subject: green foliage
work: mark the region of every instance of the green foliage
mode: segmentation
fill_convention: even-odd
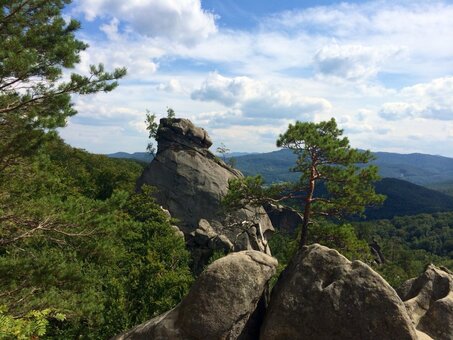
[[[372,263],[372,257],[367,242],[358,238],[353,226],[349,224],[336,224],[327,220],[320,218],[314,220],[311,226],[308,243],[317,243],[339,251],[339,252],[350,260],[360,260],[366,263]],[[269,244],[273,255],[279,262],[277,273],[271,281],[275,282],[281,272],[287,265],[297,250],[300,238],[300,229],[297,233],[297,236],[292,236],[277,230],[269,241]]]
[[[390,220],[382,220],[356,223],[356,228],[361,237],[370,240],[373,238],[386,239],[396,238],[412,249],[420,249],[439,256],[444,256],[453,259],[453,212],[445,213],[423,214],[414,216],[396,217]]]
[[[65,317],[64,314],[52,312],[51,308],[40,311],[33,310],[29,312],[23,317],[15,318],[7,314],[6,308],[0,308],[0,339],[15,339],[26,340],[40,337],[45,335],[49,322],[50,318],[60,321],[64,321]]]
[[[221,144],[216,150],[217,153],[222,155],[222,158],[225,163],[226,161],[226,153],[227,155],[230,151],[230,149],[226,147],[227,146],[223,143],[221,143]]]
[[[306,192],[305,199],[309,199],[306,204],[313,203],[313,211],[317,214],[333,216],[342,216],[363,213],[366,205],[376,205],[382,203],[384,198],[374,192],[373,183],[379,179],[377,172],[378,170],[376,166],[359,167],[359,164],[365,164],[374,159],[369,151],[362,152],[350,147],[348,137],[342,137],[343,131],[338,128],[333,118],[329,121],[317,123],[303,122],[296,122],[294,125],[290,124],[287,131],[278,138],[277,146],[292,150],[298,157],[293,171],[301,173],[300,181],[301,189]],[[323,182],[327,191],[323,197],[315,198],[309,197],[311,182]]]
[[[269,240],[269,245],[272,251],[272,256],[278,260],[278,265],[276,273],[271,279],[270,286],[273,287],[276,283],[281,273],[286,267],[294,254],[297,250],[298,240],[290,235],[284,233],[278,230],[277,229]]]
[[[75,34],[81,25],[75,20],[66,23],[61,13],[64,6],[71,2],[67,0],[44,0],[16,1],[3,1],[0,11],[0,172],[19,161],[23,157],[30,155],[45,141],[55,135],[55,129],[65,126],[67,118],[76,113],[70,101],[70,94],[84,95],[101,91],[107,92],[113,90],[117,85],[116,80],[126,75],[126,69],[117,69],[111,73],[105,72],[103,65],[91,66],[89,76],[84,76],[72,73],[68,81],[62,81],[63,69],[72,68],[80,61],[79,53],[88,48],[86,44],[76,39]]]
[[[451,240],[453,239],[453,213],[436,213],[431,215],[423,214],[414,216],[396,217],[390,220],[380,220],[356,223],[354,225],[359,237],[369,241],[376,239],[386,260],[383,265],[375,267],[392,286],[397,287],[406,280],[419,275],[428,263],[432,263],[453,269],[453,249]]]
[[[147,131],[148,130],[149,134],[148,138],[151,140],[148,144],[146,149],[148,153],[152,155],[153,156],[155,156],[156,150],[154,144],[152,140],[156,139],[157,133],[158,130],[160,125],[156,121],[156,114],[154,114],[147,110],[146,112],[146,116],[145,121]],[[175,111],[171,108],[167,107],[167,118],[170,123],[173,119],[175,119]]]
[[[367,209],[366,214],[368,220],[373,219],[377,219],[392,218],[396,216],[416,215],[423,213],[432,213],[444,211],[451,211],[453,207],[453,198],[445,194],[402,180],[391,178],[385,178],[375,184],[376,192],[385,194],[387,198],[382,207],[375,209],[373,208]]]
[[[369,151],[361,152],[350,147],[348,139],[342,136],[343,131],[338,128],[334,119],[329,121],[317,123],[299,122],[294,125],[290,124],[287,131],[277,139],[277,146],[292,150],[298,157],[293,171],[301,173],[299,182],[294,184],[280,184],[264,188],[262,176],[241,178],[230,181],[229,186],[229,191],[223,201],[224,206],[228,209],[236,209],[247,204],[258,205],[271,201],[284,201],[291,204],[291,200],[297,199],[303,206],[303,221],[300,244],[304,245],[307,240],[308,228],[312,215],[330,216],[339,218],[354,214],[363,214],[366,206],[383,203],[384,197],[375,193],[373,182],[379,179],[376,166],[359,167],[360,164],[365,164],[373,159]],[[316,187],[319,183],[323,186],[323,194],[316,196]]]
[[[308,239],[309,243],[318,243],[337,250],[351,261],[356,260],[360,260],[367,263],[372,263],[372,258],[368,244],[365,240],[359,239],[354,228],[351,224],[336,224],[323,219],[319,219],[314,221],[310,228],[310,233]]]
[[[149,133],[149,137],[147,137],[151,140],[156,138],[157,132],[159,126],[157,122],[156,121],[156,115],[152,114],[148,111],[147,111],[145,120],[146,128],[147,129]],[[149,153],[154,156],[156,151],[154,144],[150,141],[148,144],[146,149],[148,153]]]
[[[89,75],[70,74],[68,81],[63,80],[63,69],[74,67],[79,61],[79,54],[88,47],[74,36],[80,24],[73,20],[66,24],[61,11],[70,0],[23,0],[19,1],[3,1],[0,10],[0,278],[0,306],[6,306],[0,313],[2,337],[34,338],[45,335],[50,338],[61,339],[79,338],[88,339],[107,338],[170,308],[180,301],[192,279],[188,265],[189,257],[182,239],[175,234],[168,219],[146,190],[134,194],[135,181],[142,169],[138,163],[95,155],[65,145],[57,136],[56,129],[65,125],[67,118],[75,114],[70,99],[71,94],[82,95],[113,90],[117,85],[116,80],[125,75],[126,69],[117,69],[112,73],[105,72],[103,65],[91,66]]]
[[[167,119],[171,121],[172,120],[175,118],[176,114],[175,112],[172,108],[168,107],[167,108]]]
[[[427,264],[432,263],[438,266],[444,266],[453,270],[453,259],[449,259],[444,257],[440,257],[424,250],[415,250],[408,247],[397,238],[393,238],[380,241],[381,246],[381,250],[385,256],[386,262],[382,265],[373,267],[394,287],[398,287],[407,280],[420,275],[424,270]]]
[[[0,180],[0,290],[0,304],[9,307],[5,317],[19,320],[32,311],[44,311],[49,309],[66,315],[64,322],[46,314],[43,318],[48,320],[47,335],[53,338],[105,338],[146,320],[174,306],[186,292],[192,280],[188,265],[189,257],[182,239],[175,234],[167,217],[149,195],[149,190],[145,189],[141,194],[130,194],[135,185],[135,181],[142,168],[133,161],[111,159],[72,148],[57,140],[44,146],[37,155],[9,168],[2,175],[9,180]],[[34,321],[27,317],[21,321]]]
[[[371,164],[378,166],[380,177],[396,178],[444,192],[452,191],[453,183],[453,159],[446,157],[422,154],[402,154],[382,152],[372,152],[376,159],[371,162]],[[294,181],[298,178],[297,174],[288,170],[295,162],[298,157],[289,150],[284,149],[266,153],[242,155],[237,158],[237,167],[245,174],[251,176],[258,174],[262,175],[267,183],[272,183]]]

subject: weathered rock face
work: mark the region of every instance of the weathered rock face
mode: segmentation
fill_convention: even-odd
[[[400,296],[403,301],[414,324],[418,330],[423,332],[435,339],[442,340],[453,339],[453,273],[444,268],[439,268],[433,265],[429,265],[423,274],[416,278],[406,281],[398,291]]]
[[[269,307],[261,331],[261,339],[417,339],[416,332],[403,303],[391,286],[368,266],[359,261],[351,262],[334,250],[316,244],[304,248],[297,253],[279,279],[272,293]]]
[[[269,217],[271,221],[273,226],[279,230],[291,235],[295,234],[296,230],[298,226],[302,225],[303,221],[303,216],[293,209],[280,205],[268,203],[269,204],[264,205],[264,208]]]
[[[261,252],[255,251],[243,251],[228,255],[212,263],[199,277],[191,289],[187,297],[174,309],[137,327],[113,339],[170,339],[174,340],[183,339],[248,339],[244,335],[250,333],[247,329],[247,322],[254,311],[270,277],[276,272],[277,260]]]
[[[228,192],[228,179],[242,177],[241,173],[237,170],[233,169],[212,154],[208,149],[212,143],[206,131],[195,126],[188,119],[162,119],[157,133],[158,149],[157,155],[144,171],[137,183],[138,187],[147,184],[157,187],[158,191],[156,195],[157,201],[165,208],[169,210],[172,216],[180,220],[180,227],[190,242],[201,243],[206,236],[196,232],[202,219],[206,220],[212,230],[210,238],[226,237],[236,250],[253,249],[269,253],[267,242],[267,236],[274,229],[264,209],[242,209],[236,213],[237,221],[246,221],[251,222],[251,227],[244,232],[240,227],[228,227],[220,211],[220,199]],[[209,253],[211,248],[207,247],[203,253]],[[207,260],[203,258],[200,262]],[[200,236],[201,240],[196,239]]]

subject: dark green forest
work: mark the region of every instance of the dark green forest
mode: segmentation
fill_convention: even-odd
[[[0,272],[1,338],[20,334],[24,338],[45,333],[50,338],[107,338],[163,312],[174,306],[183,297],[193,280],[189,268],[189,257],[182,238],[175,234],[168,217],[149,196],[149,189],[139,194],[134,193],[135,182],[143,166],[133,161],[112,159],[73,148],[56,139],[45,144],[35,156],[25,160],[1,174],[0,221],[1,225]]]

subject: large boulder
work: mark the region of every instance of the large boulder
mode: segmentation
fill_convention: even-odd
[[[115,337],[114,339],[153,339],[157,340],[200,339],[216,340],[221,339],[249,339],[246,335],[252,333],[247,328],[251,316],[254,312],[271,276],[276,272],[277,260],[259,251],[241,251],[243,252],[232,253],[212,263],[198,278],[188,294],[178,306],[166,313],[140,325],[125,333]]]
[[[431,264],[427,266],[426,270],[419,277],[406,281],[398,291],[399,294],[404,303],[413,322],[417,329],[427,334],[437,340],[449,340],[453,339],[453,274],[447,268],[439,268]]]
[[[267,243],[267,238],[273,230],[272,224],[263,208],[256,208],[248,207],[229,215],[230,221],[226,222],[226,215],[222,214],[220,204],[221,198],[228,192],[228,181],[233,178],[239,178],[243,176],[239,171],[230,167],[208,150],[212,142],[205,130],[195,126],[187,119],[161,119],[159,128],[157,132],[158,150],[156,156],[145,169],[137,183],[139,189],[144,183],[157,187],[156,198],[159,203],[180,221],[179,227],[184,233],[189,244],[194,244],[199,243],[198,237],[205,238],[200,233],[196,232],[200,225],[200,219],[208,222],[213,233],[208,237],[220,239],[222,235],[232,243],[235,251],[250,249],[259,250],[266,253],[270,253]],[[203,249],[198,244],[197,249],[204,257],[195,261],[201,264],[206,262],[213,250],[208,247]],[[226,242],[220,242],[222,248]],[[230,216],[234,216],[233,223]]]
[[[268,310],[261,331],[261,339],[388,339],[417,339],[417,335],[414,327],[403,303],[394,290],[385,280],[368,266],[359,261],[351,262],[336,251],[317,244],[302,248],[298,251],[282,274],[273,290]]]

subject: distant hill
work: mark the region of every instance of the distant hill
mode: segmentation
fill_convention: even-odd
[[[381,152],[375,152],[376,160],[372,162],[379,167],[381,177],[395,178],[421,185],[450,194],[453,193],[453,158],[418,153],[408,154],[404,154]],[[246,175],[252,175],[261,174],[267,183],[272,183],[286,181],[294,181],[298,179],[299,175],[288,170],[295,165],[296,157],[290,150],[283,149],[267,153],[230,153],[226,157],[234,157],[236,161],[236,167]],[[149,153],[143,152],[137,152],[132,154],[124,152],[117,152],[106,156],[116,158],[135,159],[147,163],[151,161],[152,157]]]
[[[389,219],[398,216],[403,216],[414,215],[424,213],[429,213],[453,211],[453,197],[440,192],[423,187],[406,181],[393,178],[384,178],[375,184],[376,192],[387,196],[383,206],[377,209],[368,209],[366,212],[367,220],[380,219]]]
[[[453,159],[441,156],[413,153],[415,154],[402,154],[382,152],[375,152],[376,160],[371,163],[379,166],[380,176],[402,179],[417,184],[426,186],[444,182],[447,183],[453,182]],[[242,171],[245,175],[254,175],[260,173],[268,183],[297,180],[299,176],[297,173],[292,173],[289,169],[294,166],[297,157],[290,150],[284,149],[273,152],[247,155],[236,157],[236,167]]]
[[[448,195],[453,196],[453,180],[448,181],[440,182],[439,182],[426,185],[426,187],[427,187],[434,190],[439,191]]]
[[[378,158],[373,162],[379,166],[381,176],[394,178],[384,178],[376,184],[376,191],[388,197],[382,208],[376,209],[369,209],[366,214],[368,219],[391,218],[395,216],[400,216],[449,211],[453,211],[453,197],[441,192],[430,189],[416,184],[422,184],[431,186],[437,190],[446,188],[448,183],[453,185],[453,159],[444,157],[420,154],[399,154],[378,152],[374,155]],[[296,156],[290,151],[285,149],[267,153],[258,153],[236,156],[236,167],[247,175],[261,174],[268,183],[283,181],[293,181],[298,179],[299,174],[288,171],[295,164]],[[107,156],[114,158],[134,159],[143,162],[149,163],[152,158],[150,154],[143,152],[130,153],[118,152]],[[441,178],[448,178],[443,182]],[[443,184],[436,185],[436,181]]]
[[[114,153],[105,155],[111,158],[132,159],[148,163],[153,159],[153,157],[150,153],[146,152],[137,152],[133,153],[122,152],[118,152]],[[230,153],[225,154],[225,158],[238,157],[248,155],[258,154],[259,153],[239,152],[232,152]],[[223,157],[219,155],[220,159],[221,158]]]
[[[380,169],[380,173],[382,177],[386,177],[399,178],[414,183],[422,185],[426,185],[443,182],[453,181],[453,159],[441,156],[416,153],[408,154],[402,154],[382,152],[373,153],[377,158],[374,164],[378,165]]]
[[[108,157],[113,158],[130,159],[134,159],[143,162],[149,163],[153,158],[153,157],[150,153],[144,152],[126,153],[128,152],[115,152],[117,153],[107,154]]]

